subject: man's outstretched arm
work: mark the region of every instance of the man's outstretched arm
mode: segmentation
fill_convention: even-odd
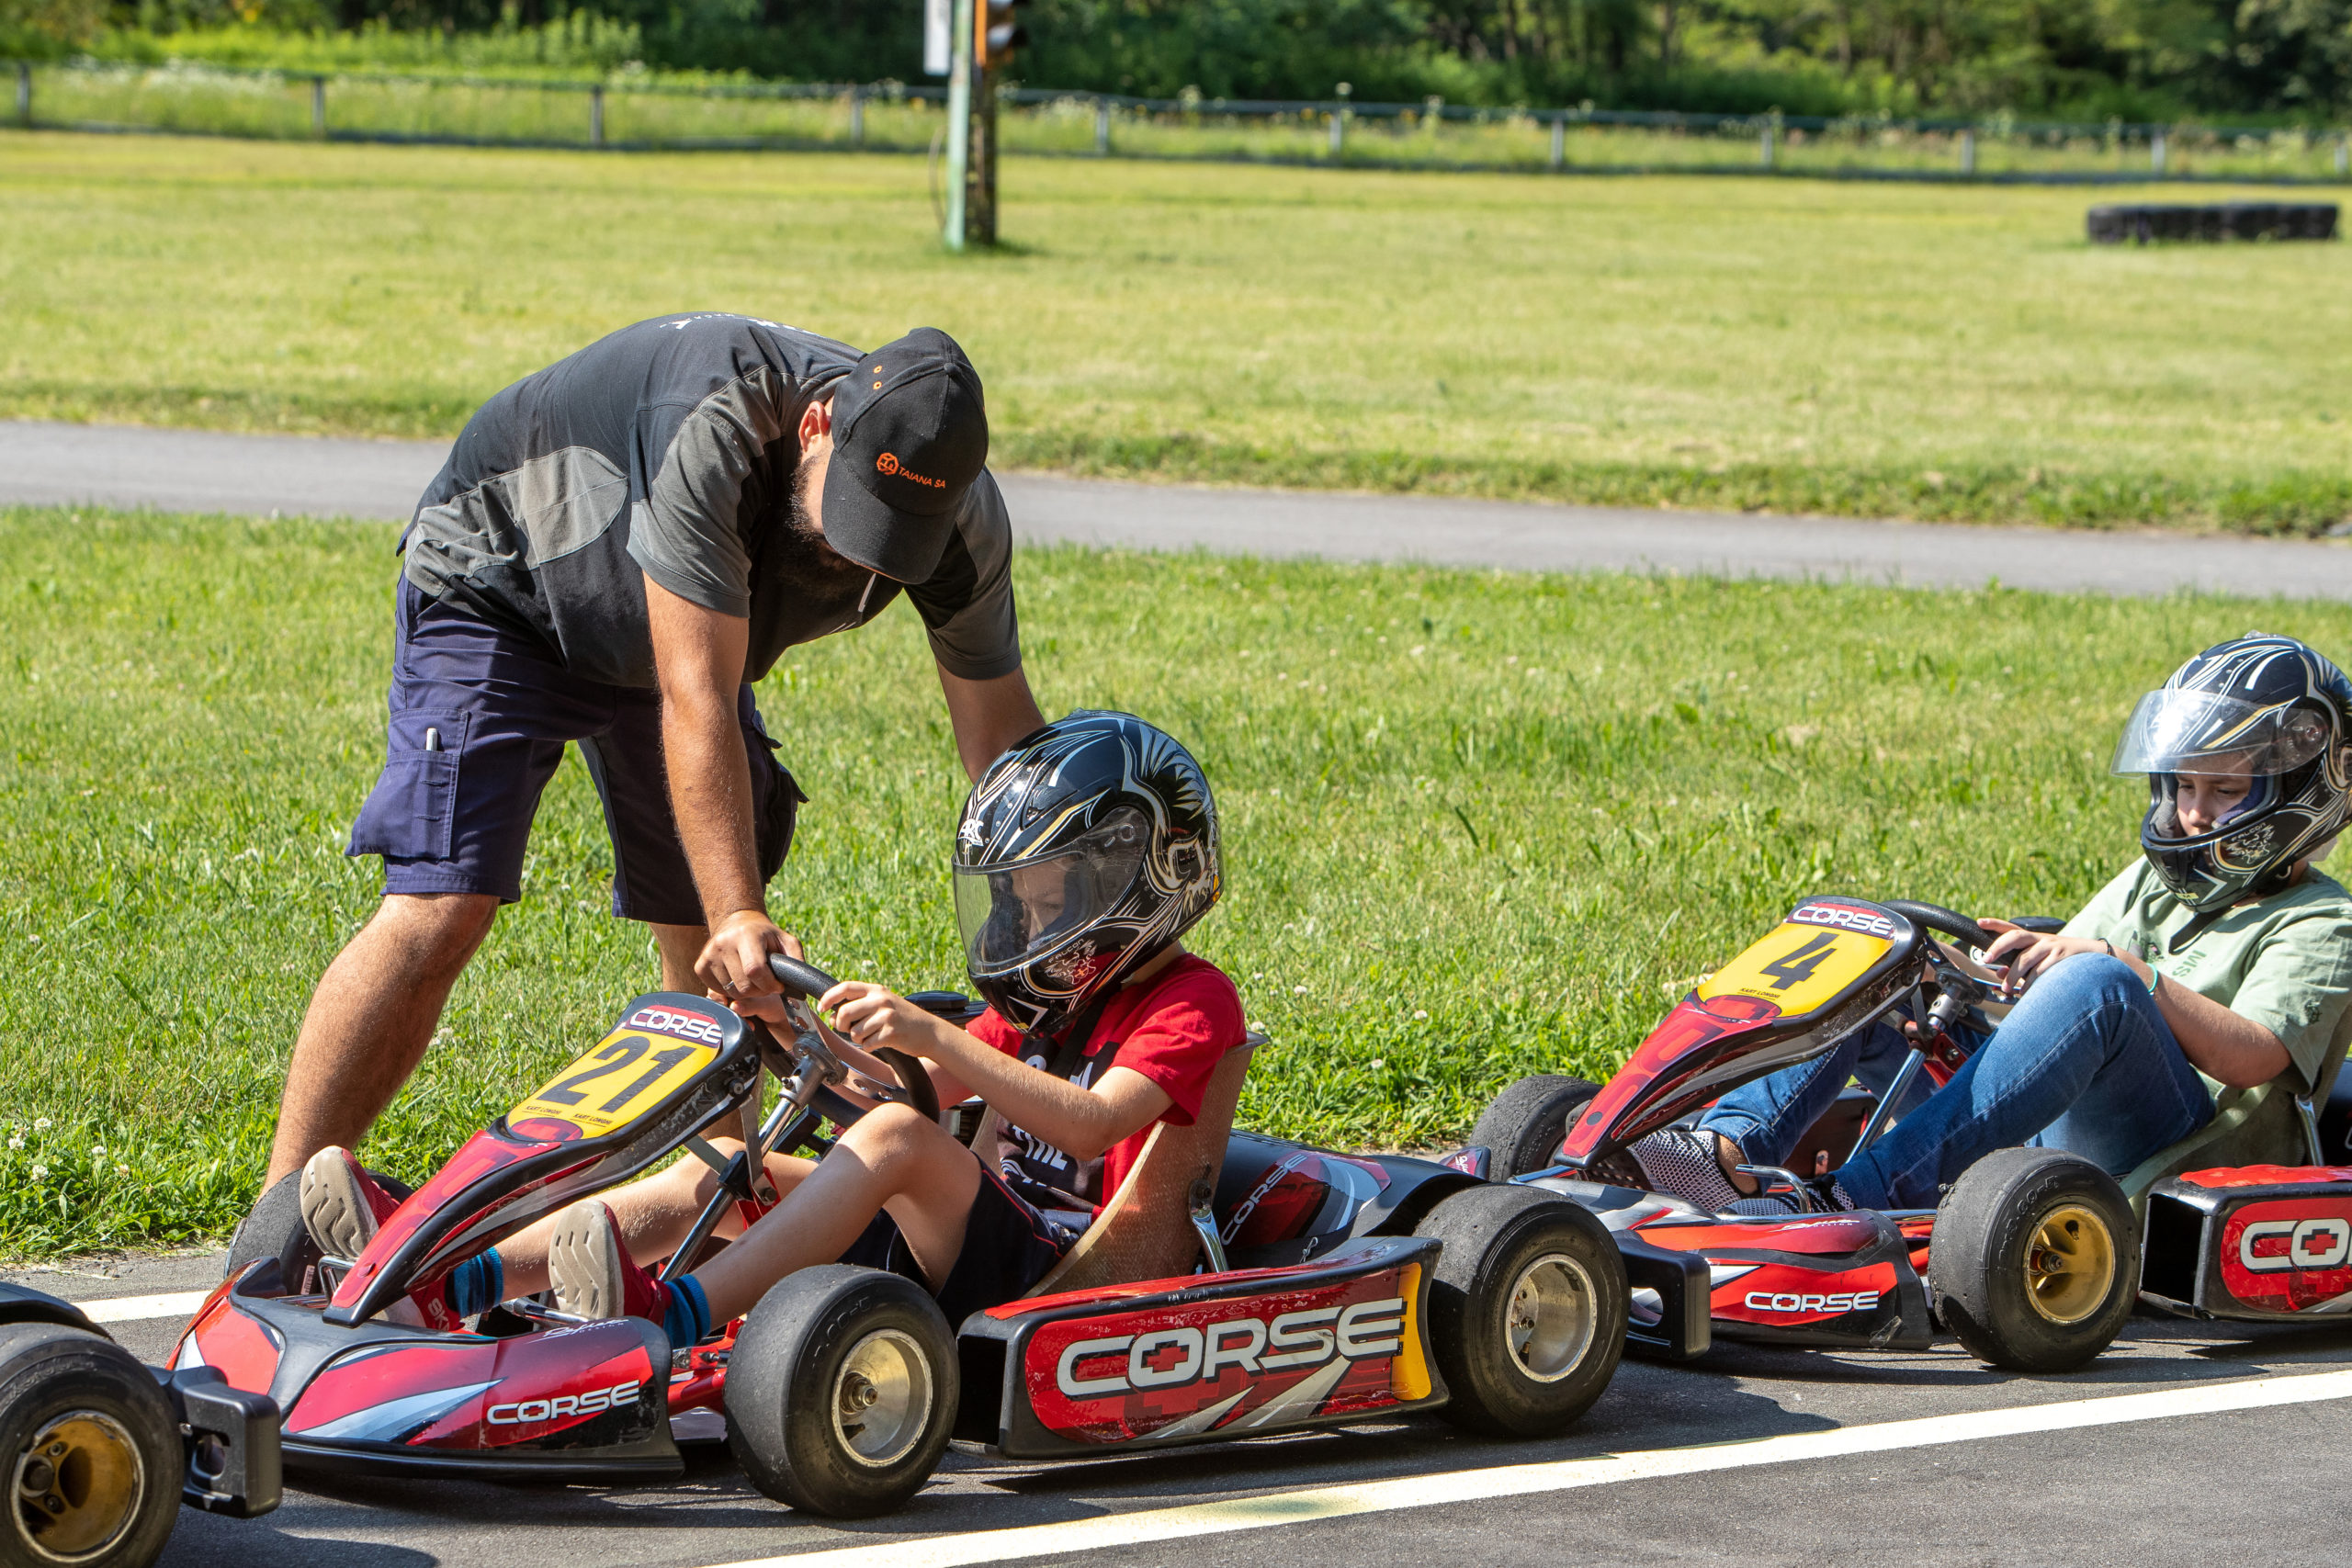
[[[651,639],[662,695],[664,758],[673,814],[703,908],[709,935],[695,968],[704,984],[734,1000],[778,991],[766,967],[767,953],[780,951],[799,957],[798,943],[768,917],[757,863],[749,765],[737,708],[748,643],[748,620],[709,610],[670,592],[648,576],[645,585]]]
[[[943,666],[938,671],[960,759],[969,777],[976,781],[990,761],[1023,736],[1041,727],[1045,722],[1022,670],[989,680],[969,680],[955,675]]]

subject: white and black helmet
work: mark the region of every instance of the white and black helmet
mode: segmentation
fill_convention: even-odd
[[[1057,1036],[1097,996],[1155,955],[1206,913],[1222,891],[1216,811],[1204,773],[1184,748],[1159,728],[1125,713],[1080,710],[1025,737],[994,761],[977,784],[961,815],[955,862],[956,907],[969,975],[978,991],[1002,1017],[1030,1035]]]
[[[2333,663],[2296,638],[2252,633],[2207,649],[2185,662],[2161,688],[2143,696],[2127,723],[2113,761],[2114,773],[2147,774],[2152,800],[2140,834],[2144,853],[2173,895],[2196,910],[2217,913],[2242,899],[2278,890],[2300,860],[2321,850],[2343,829],[2352,801],[2346,737],[2352,732],[2352,682]],[[2177,809],[2178,777],[2183,774],[2242,774],[2251,781],[2247,795],[2206,833],[2183,835]]]

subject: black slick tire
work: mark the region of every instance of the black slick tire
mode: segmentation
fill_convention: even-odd
[[[1431,1351],[1451,1396],[1442,1413],[1456,1426],[1495,1436],[1542,1438],[1559,1433],[1577,1419],[1608,1385],[1623,1353],[1628,1310],[1628,1282],[1614,1241],[1599,1220],[1577,1205],[1537,1189],[1481,1185],[1440,1201],[1414,1233],[1443,1244],[1428,1292]]]
[[[266,1258],[281,1258],[304,1235],[300,1206],[300,1171],[296,1169],[265,1190],[232,1235],[223,1277],[233,1279],[254,1261]]]
[[[20,1324],[0,1327],[0,1464],[7,1470],[10,1517],[0,1532],[0,1568],[148,1568],[164,1549],[179,1510],[185,1458],[173,1411],[152,1372],[119,1345],[93,1332],[53,1324]]]
[[[1489,1177],[1503,1182],[1553,1166],[1573,1118],[1600,1092],[1599,1087],[1578,1077],[1540,1074],[1520,1079],[1507,1088],[1479,1116],[1469,1143],[1488,1148],[1490,1155]]]
[[[2136,1300],[2141,1259],[2138,1229],[2120,1187],[2099,1167],[2062,1151],[2019,1147],[1995,1152],[1970,1168],[1942,1198],[1933,1228],[1928,1269],[1935,1316],[1973,1354],[1994,1366],[2023,1373],[2055,1373],[2079,1369],[2103,1352],[2120,1332]]]
[[[824,1265],[794,1273],[768,1291],[746,1319],[729,1358],[725,1393],[730,1448],[752,1484],[768,1496],[805,1511],[842,1518],[872,1517],[899,1507],[926,1483],[941,1459],[953,1427],[958,1394],[955,1338],[936,1302],[916,1283],[892,1273],[844,1265]]]

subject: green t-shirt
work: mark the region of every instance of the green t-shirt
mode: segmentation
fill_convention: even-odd
[[[2110,941],[2118,949],[2139,956],[2162,974],[2272,1032],[2288,1052],[2302,1092],[2311,1090],[2352,991],[2352,893],[2314,868],[2295,886],[2231,909],[2177,953],[2168,951],[2169,940],[2191,919],[2193,912],[2170,894],[2145,858],[2135,860],[2065,925],[2066,934]],[[2218,1095],[2224,1087],[2208,1076],[2207,1084]]]

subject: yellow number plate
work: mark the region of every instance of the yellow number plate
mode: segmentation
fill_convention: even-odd
[[[1809,924],[1783,923],[1696,988],[1701,998],[1734,994],[1765,998],[1776,1004],[1783,1017],[1806,1014],[1824,1007],[1861,976],[1891,950],[1892,942],[1879,937]]]
[[[602,1135],[645,1114],[712,1062],[719,1055],[717,1047],[627,1028],[616,1030],[532,1097],[508,1113],[510,1126],[532,1118],[553,1118],[576,1123],[590,1137]]]

